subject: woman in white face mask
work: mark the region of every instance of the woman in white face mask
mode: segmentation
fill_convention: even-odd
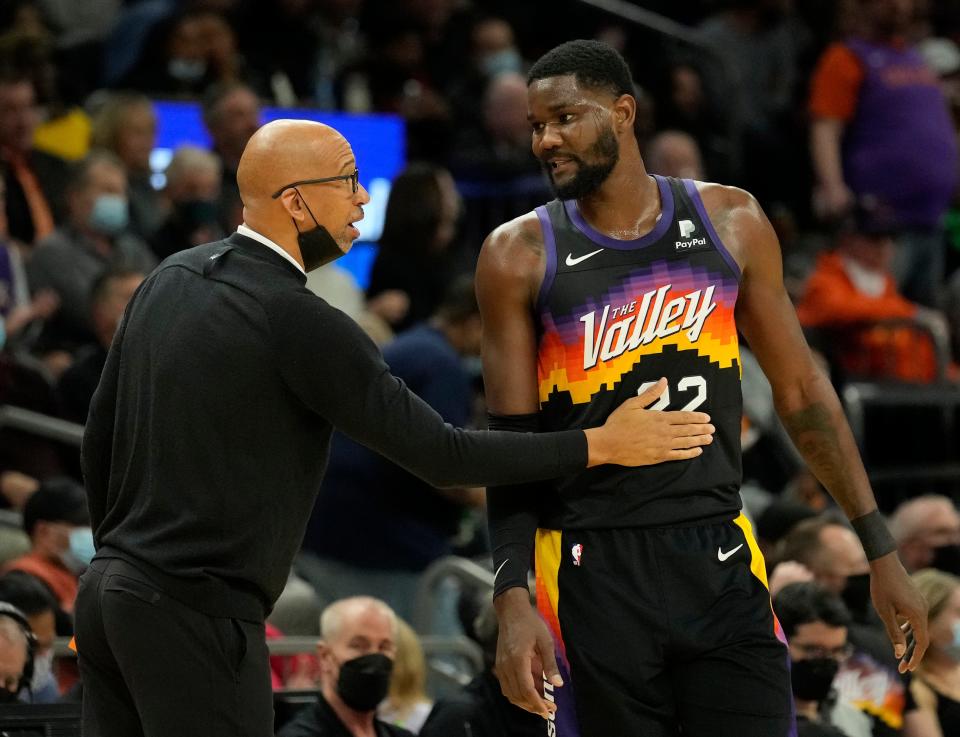
[[[925,657],[915,674],[911,686],[911,691],[919,707],[935,715],[938,720],[942,736],[960,735],[960,578],[934,569],[925,569],[914,574],[913,579],[928,605],[930,645]]]

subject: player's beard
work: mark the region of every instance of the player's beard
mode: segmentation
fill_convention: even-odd
[[[592,163],[587,163],[579,157],[572,155],[567,157],[577,165],[576,174],[567,182],[559,185],[554,179],[552,169],[547,163],[545,167],[551,186],[559,199],[579,199],[594,193],[608,177],[620,159],[618,142],[610,126],[601,131],[596,141],[586,152]]]

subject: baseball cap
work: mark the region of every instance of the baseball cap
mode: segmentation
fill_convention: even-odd
[[[26,502],[23,513],[23,528],[29,536],[38,521],[61,522],[81,526],[89,525],[90,521],[85,490],[80,484],[67,477],[58,477],[44,481]]]

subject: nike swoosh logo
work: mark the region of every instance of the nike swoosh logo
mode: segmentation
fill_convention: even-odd
[[[566,265],[571,267],[576,265],[602,252],[605,249],[600,249],[595,251],[576,258],[573,257],[572,253],[569,253],[566,258]]]
[[[502,569],[507,563],[509,561],[509,557],[502,562],[498,568],[495,573],[495,579],[497,578],[499,574]]]
[[[744,546],[741,544],[725,553],[718,546],[718,552],[717,554],[718,560],[722,562],[725,561],[735,553]]]

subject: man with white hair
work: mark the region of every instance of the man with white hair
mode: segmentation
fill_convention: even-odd
[[[927,567],[933,567],[955,575],[960,574],[960,514],[950,498],[939,495],[925,495],[904,502],[897,508],[891,518],[891,531],[898,545],[899,556],[906,569],[911,572]]]
[[[320,618],[321,638],[317,648],[320,665],[320,698],[315,706],[302,712],[278,733],[278,737],[340,737],[345,734],[354,737],[409,737],[410,731],[376,720],[376,706],[386,697],[396,651],[397,618],[392,609],[380,600],[370,597],[353,597],[335,601],[324,610]]]
[[[164,194],[170,205],[170,211],[160,227],[151,237],[150,244],[157,258],[161,260],[174,253],[222,238],[224,234],[219,223],[218,218],[222,179],[221,164],[216,155],[204,149],[189,145],[184,145],[177,148],[166,170],[166,183]]]
[[[11,616],[0,610],[0,703],[15,702],[22,688],[27,685],[24,676],[30,656],[30,652],[27,633],[23,625]]]

